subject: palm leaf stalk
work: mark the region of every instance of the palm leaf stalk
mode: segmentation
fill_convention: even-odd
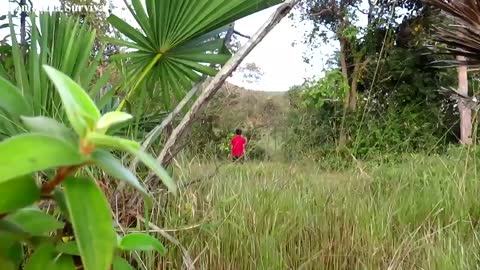
[[[228,29],[228,24],[253,13],[281,2],[281,0],[147,0],[132,0],[130,5],[126,3],[140,29],[136,29],[125,21],[114,15],[110,16],[108,20],[117,30],[129,39],[126,40],[107,38],[109,42],[126,47],[130,51],[113,56],[113,58],[127,63],[128,91],[116,110],[122,110],[127,102],[131,99],[142,81],[159,82],[165,104],[169,102],[170,95],[173,94],[180,99],[193,84],[201,80],[202,75],[214,76],[218,69],[209,65],[222,66],[230,59],[231,55],[225,48],[222,36]]]

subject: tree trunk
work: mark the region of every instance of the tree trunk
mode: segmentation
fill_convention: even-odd
[[[347,40],[341,37],[340,38],[340,56],[341,68],[344,79],[349,86],[348,92],[345,97],[344,104],[344,108],[342,120],[341,119],[340,134],[338,144],[340,148],[345,146],[348,140],[346,132],[345,123],[345,119],[349,113],[355,112],[357,108],[358,94],[358,80],[362,71],[364,66],[368,63],[368,59],[362,62],[365,57],[363,55],[355,57],[353,65],[355,66],[351,74],[349,74],[347,60],[346,61],[347,53]]]
[[[357,105],[358,93],[357,88],[358,90],[358,82],[359,78],[362,68],[366,63],[367,62],[361,63],[362,57],[358,57],[356,58],[355,59],[354,68],[350,85],[350,90],[349,94],[350,94],[348,108],[350,112],[352,112],[356,111]]]
[[[460,142],[465,145],[469,145],[472,144],[472,111],[463,100],[459,100],[458,105],[460,116]],[[467,67],[462,65],[458,67],[458,93],[468,98],[468,76]],[[463,61],[467,60],[462,56],[458,56],[456,60]]]
[[[341,36],[340,41],[340,61],[342,74],[344,78],[345,82],[349,83],[349,78],[347,61],[346,56],[347,58],[347,40]],[[345,97],[344,103],[348,109],[348,104],[350,103],[349,98],[350,100],[350,93],[346,93],[348,94]]]
[[[165,161],[171,160],[172,152],[186,131],[194,121],[197,115],[220,88],[226,80],[241,63],[245,58],[263,39],[291,10],[296,5],[299,0],[287,0],[278,7],[276,11],[248,42],[229,60],[217,74],[207,85],[202,93],[195,102],[168,139],[163,149],[157,159],[158,162],[165,166]],[[147,178],[147,182],[153,175],[151,172]]]
[[[347,140],[347,136],[345,126],[345,120],[350,108],[351,89],[349,89],[345,96],[344,103],[343,113],[340,126],[340,131],[338,145],[341,149],[346,146]],[[346,58],[347,54],[347,41],[344,37],[340,37],[340,59],[341,69],[345,82],[349,85],[349,78],[347,60]]]

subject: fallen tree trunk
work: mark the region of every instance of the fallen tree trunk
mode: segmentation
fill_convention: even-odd
[[[196,116],[201,110],[211,99],[220,88],[226,80],[241,63],[245,58],[263,39],[292,9],[299,0],[287,0],[278,7],[276,11],[264,24],[246,44],[240,48],[238,52],[231,58],[208,84],[202,93],[195,102],[179,124],[173,131],[171,135],[168,139],[163,149],[157,158],[157,161],[164,166],[168,166],[167,161],[172,160],[173,151],[185,132],[195,119]],[[154,175],[151,172],[145,181],[150,181]]]

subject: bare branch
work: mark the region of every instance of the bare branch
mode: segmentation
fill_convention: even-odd
[[[250,36],[243,34],[235,30],[234,31],[233,33],[239,36],[249,39],[252,38]]]
[[[312,12],[311,15],[314,16],[320,16],[328,12],[332,12],[333,14],[333,10],[330,8],[325,8],[318,12]]]

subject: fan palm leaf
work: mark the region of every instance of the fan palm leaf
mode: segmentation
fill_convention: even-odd
[[[452,23],[441,25],[436,27],[436,31],[435,40],[446,45],[447,45],[446,53],[457,56],[464,56],[469,60],[458,62],[463,65],[474,66],[478,66],[480,63],[480,0],[425,0],[425,2],[441,10],[443,13],[447,15],[447,19]]]
[[[143,80],[158,82],[167,100],[172,91],[179,99],[193,83],[199,81],[202,75],[214,76],[217,71],[212,65],[224,65],[232,55],[224,48],[224,42],[220,35],[228,30],[228,25],[238,19],[281,2],[281,0],[147,0],[132,0],[131,5],[127,5],[140,29],[136,29],[125,21],[114,15],[109,16],[108,21],[129,40],[107,39],[112,43],[127,47],[131,51],[114,56],[115,58],[128,61],[128,72],[127,76],[130,80],[127,97],[120,105],[118,109],[122,109],[123,105]]]

